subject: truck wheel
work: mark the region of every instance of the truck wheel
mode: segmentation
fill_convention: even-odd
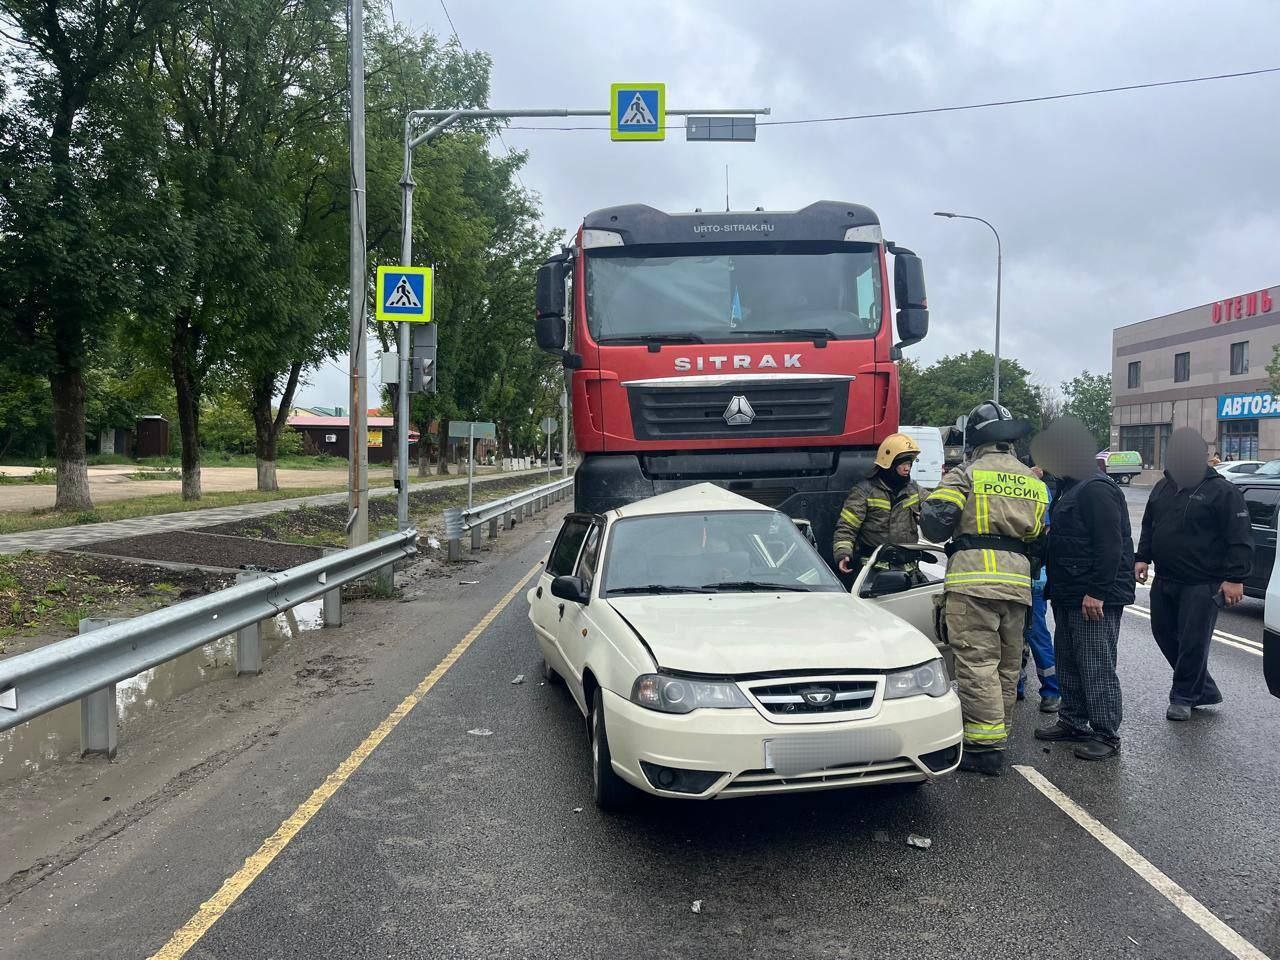
[[[607,812],[616,812],[626,809],[634,798],[632,787],[613,770],[605,725],[602,693],[598,688],[594,694],[590,720],[593,787],[594,800],[597,807]]]

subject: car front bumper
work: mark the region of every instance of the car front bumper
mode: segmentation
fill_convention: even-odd
[[[884,702],[876,717],[825,723],[782,724],[771,722],[754,709],[702,709],[683,715],[662,713],[641,707],[607,690],[604,694],[605,725],[615,771],[638,789],[657,795],[696,799],[796,792],[890,783],[922,782],[952,772],[959,763],[962,726],[960,703],[954,691],[938,698],[918,696]],[[771,756],[816,744],[845,742],[855,736],[876,744],[853,761],[797,773],[794,762],[785,774],[766,764],[766,740]],[[717,771],[722,774],[702,793],[673,792],[656,787],[645,774],[640,762],[678,770]],[[955,748],[942,769],[936,769],[940,753]],[[933,754],[933,767],[921,758]]]

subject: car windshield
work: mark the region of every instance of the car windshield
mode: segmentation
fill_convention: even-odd
[[[691,513],[628,518],[616,522],[611,530],[602,586],[603,596],[620,596],[628,594],[756,592],[788,591],[841,592],[842,586],[790,518],[778,512],[758,511]]]
[[[1255,475],[1280,476],[1280,458],[1266,462],[1256,470]]]
[[[673,256],[669,247],[592,251],[586,260],[586,303],[588,324],[592,336],[601,341],[672,337],[695,342],[735,342],[755,339],[790,340],[809,338],[866,338],[880,330],[882,307],[878,248],[872,245],[843,245],[839,251],[818,248],[818,252],[786,252],[786,247],[766,253],[723,252],[700,247]]]

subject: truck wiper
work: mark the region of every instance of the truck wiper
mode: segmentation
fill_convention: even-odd
[[[839,338],[832,330],[825,328],[784,328],[769,330],[753,330],[747,331],[741,335],[754,338],[772,336],[790,336],[801,339],[820,339],[831,340]]]
[[[762,591],[771,592],[776,591],[809,592],[806,587],[788,584],[749,580],[740,580],[736,581],[725,581],[703,585],[703,590],[714,591]]]
[[[598,338],[597,342],[604,344],[633,343],[641,344],[656,343],[704,343],[703,338],[697,334],[675,333],[661,333],[663,334],[639,335],[624,335]]]
[[[614,588],[609,588],[606,592],[607,596],[631,594],[703,593],[712,592],[711,589],[678,585],[656,584],[649,584]]]

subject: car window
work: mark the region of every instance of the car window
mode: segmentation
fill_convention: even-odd
[[[1251,474],[1256,472],[1262,464],[1255,463],[1244,463],[1233,468],[1235,472],[1245,474]]]
[[[594,522],[588,531],[579,562],[577,575],[581,578],[588,592],[594,580],[599,547],[601,528],[600,524]]]
[[[547,561],[547,573],[554,577],[570,574],[573,570],[584,538],[590,523],[587,518],[569,517],[564,523]]]
[[[842,586],[790,517],[775,511],[755,510],[673,514],[627,518],[616,522],[611,529],[602,593],[611,596],[633,593],[741,592],[776,590],[805,591],[843,591]]]
[[[1264,488],[1253,488],[1244,490],[1244,497],[1250,516],[1251,523],[1256,526],[1271,527],[1275,525],[1277,505],[1280,500],[1280,490]]]

